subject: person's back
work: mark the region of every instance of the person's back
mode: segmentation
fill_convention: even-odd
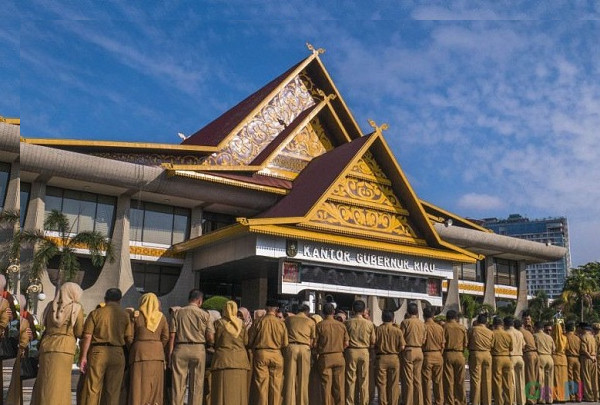
[[[307,316],[310,308],[306,305],[302,305],[295,316],[289,316],[284,320],[288,335],[288,346],[284,352],[284,403],[291,405],[308,405],[309,397],[309,388],[311,349],[314,343],[316,336],[316,326],[314,321]]]
[[[363,317],[366,307],[364,301],[358,300],[353,303],[354,317],[344,322],[348,332],[349,340],[349,345],[345,352],[346,364],[346,402],[352,404],[356,403],[364,405],[368,405],[369,401],[369,391],[368,387],[369,377],[369,349],[375,342],[375,328],[373,323]],[[355,393],[359,395],[355,402]]]
[[[444,353],[444,394],[446,403],[453,403],[466,405],[466,392],[464,387],[465,373],[465,359],[463,353],[467,346],[468,341],[466,328],[457,322],[458,319],[456,311],[451,310],[446,313],[447,321],[444,327],[445,348]]]
[[[442,354],[445,344],[444,331],[443,327],[433,321],[433,311],[429,308],[425,308],[423,312],[425,319],[425,343],[422,348],[423,352],[422,383],[422,388],[424,401],[424,405],[429,405],[433,404],[438,405],[443,405],[443,391],[442,387],[443,381],[443,358]]]
[[[540,391],[541,395],[540,402],[543,403],[547,402],[550,403],[552,399],[552,388],[554,385],[554,362],[551,354],[554,352],[554,343],[551,337],[543,331],[544,323],[536,322],[536,332],[533,334],[538,354],[539,362],[539,369]]]
[[[401,368],[402,370],[402,379],[405,385],[402,391],[402,398],[404,403],[411,403],[415,405],[419,405],[423,404],[422,381],[421,375],[422,371],[423,357],[422,346],[425,342],[425,323],[418,318],[418,308],[416,303],[409,303],[407,307],[409,318],[402,320],[400,327],[402,330],[406,344],[403,352]]]
[[[491,350],[492,346],[493,332],[487,328],[487,315],[480,315],[477,320],[477,324],[470,329],[468,333],[469,364],[470,382],[470,396],[472,405],[491,404],[492,396],[492,380],[491,369],[492,363]]]
[[[511,335],[507,331],[503,329],[503,321],[499,318],[494,318],[494,325],[491,353],[492,357],[493,391],[494,405],[511,405],[514,395],[514,388],[512,372],[512,364],[510,358],[510,354],[513,349],[513,343]]]

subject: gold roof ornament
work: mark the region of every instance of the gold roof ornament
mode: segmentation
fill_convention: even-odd
[[[370,126],[374,129],[374,133],[379,134],[377,135],[382,135],[383,131],[387,130],[389,129],[389,125],[386,123],[381,124],[383,125],[378,126],[373,119],[368,119],[368,122]]]
[[[306,45],[309,50],[312,51],[313,55],[323,54],[325,53],[325,49],[323,48],[318,48],[316,49],[313,45],[308,42],[306,42]]]

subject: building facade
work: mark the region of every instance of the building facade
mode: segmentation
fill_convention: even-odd
[[[1,145],[7,209],[20,209],[23,229],[44,231],[48,237],[58,237],[52,229],[44,229],[44,217],[54,209],[66,214],[74,233],[83,230],[98,230],[110,238],[117,259],[98,269],[92,265],[86,245],[78,248],[82,271],[75,277],[85,290],[83,303],[87,312],[100,302],[107,287],[116,287],[124,291],[124,305],[136,306],[140,294],[150,291],[159,294],[164,309],[184,302],[190,288],[200,286],[207,294],[229,296],[252,310],[264,306],[267,297],[278,297],[282,303],[308,302],[314,312],[327,300],[335,300],[341,308],[348,308],[357,297],[365,299],[377,321],[382,309],[392,309],[401,320],[409,301],[441,308],[460,308],[459,293],[475,294],[495,306],[497,297],[526,302],[525,264],[550,260],[565,255],[562,248],[498,235],[418,198],[385,141],[383,130],[388,127],[371,122],[372,132],[363,134],[320,59],[320,49],[316,51],[178,145],[134,142],[19,138],[18,127],[4,125]],[[41,285],[47,296],[53,296],[58,278],[57,263],[50,262],[41,280],[29,280]],[[32,252],[24,248],[20,262],[24,271],[31,263]],[[46,304],[39,301],[38,312]]]
[[[550,298],[554,299],[560,296],[566,278],[569,274],[571,263],[568,227],[567,218],[563,217],[536,219],[529,219],[518,214],[511,214],[507,219],[487,218],[482,221],[483,226],[500,235],[505,235],[551,245],[560,246],[566,248],[566,254],[558,260],[550,262],[531,264],[527,266],[527,282],[529,295],[533,295],[538,291],[545,291]]]

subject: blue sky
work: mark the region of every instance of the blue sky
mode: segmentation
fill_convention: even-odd
[[[20,9],[8,4],[8,15],[21,16],[0,27],[0,116],[20,116],[22,136],[179,143],[177,132],[192,133],[309,54],[305,41],[328,50],[321,58],[360,126],[368,133],[368,117],[391,125],[384,135],[420,198],[467,217],[504,217],[514,212],[534,218],[565,215],[569,219],[573,266],[600,260],[600,151],[600,1],[505,2],[376,2],[377,7],[364,7],[365,2],[337,1],[328,2],[216,1],[144,2],[144,8],[133,7],[134,2],[79,2],[29,1]]]

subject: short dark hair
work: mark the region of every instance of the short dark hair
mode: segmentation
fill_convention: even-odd
[[[522,321],[518,319],[515,319],[514,322],[514,326],[516,329],[520,329],[522,326]]]
[[[204,295],[204,293],[199,289],[195,288],[191,290],[188,295],[188,301],[193,301],[201,299],[203,299]]]
[[[574,331],[575,329],[575,323],[573,322],[567,322],[565,325],[566,331],[569,332]]]
[[[297,312],[295,313],[309,313],[310,311],[310,307],[308,305],[304,304],[303,304],[301,305],[300,305]]]
[[[355,300],[352,305],[353,312],[356,313],[363,313],[366,307],[366,305],[364,301],[360,300]]]
[[[457,318],[457,312],[454,310],[448,310],[446,314],[446,319],[449,320],[456,320]]]
[[[335,308],[333,304],[331,303],[325,303],[323,306],[323,307],[322,311],[325,316],[333,315],[335,311]]]
[[[389,310],[383,310],[382,313],[382,318],[383,322],[392,322],[394,318],[394,314],[393,311]]]
[[[511,316],[506,316],[503,321],[505,327],[509,327],[514,326],[514,318]]]
[[[526,317],[531,316],[531,314],[529,310],[526,310],[522,311],[521,317],[523,318]]]
[[[534,325],[534,326],[536,329],[540,329],[540,330],[544,328],[544,322],[542,321],[536,321]]]
[[[482,325],[486,325],[487,324],[488,316],[485,314],[479,314],[477,317],[477,323]]]
[[[122,298],[122,293],[120,289],[116,288],[109,288],[106,292],[104,298],[105,302],[117,302],[121,300]]]
[[[432,307],[427,307],[423,309],[423,315],[424,319],[428,319],[433,318],[434,315]]]
[[[495,316],[493,320],[493,326],[499,326],[503,324],[503,320],[502,319],[500,316]]]
[[[418,307],[416,303],[412,302],[410,302],[407,307],[407,311],[411,316],[418,315]]]

